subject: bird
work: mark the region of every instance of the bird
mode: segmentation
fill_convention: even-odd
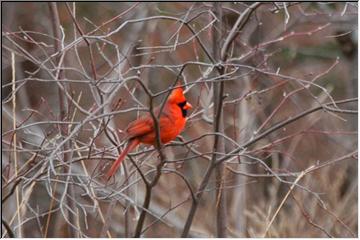
[[[186,122],[187,111],[193,107],[186,99],[182,87],[176,86],[171,92],[163,107],[158,122],[161,143],[164,144],[173,140],[181,133],[185,126]],[[129,152],[136,148],[140,143],[150,145],[156,146],[156,141],[157,143],[155,125],[152,117],[149,112],[137,119],[131,122],[125,130],[127,144],[126,146],[117,159],[112,165],[107,173],[107,180],[109,180],[115,173]],[[155,116],[159,116],[160,106],[159,106],[154,109]]]

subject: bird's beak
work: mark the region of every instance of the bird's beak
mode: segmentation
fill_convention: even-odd
[[[185,106],[184,105],[183,109],[187,110],[192,108],[192,105],[191,104],[187,102]]]

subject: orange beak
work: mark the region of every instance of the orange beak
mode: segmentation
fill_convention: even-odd
[[[185,106],[184,105],[183,109],[187,110],[192,108],[192,105],[191,104],[187,102]]]

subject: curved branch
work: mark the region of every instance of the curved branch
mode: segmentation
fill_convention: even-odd
[[[218,164],[232,157],[232,154],[238,153],[240,151],[246,148],[260,140],[275,131],[293,122],[314,112],[316,112],[320,110],[324,110],[333,111],[333,109],[328,107],[330,106],[328,105],[333,105],[333,101],[329,103],[324,104],[321,106],[315,107],[299,114],[294,117],[291,117],[287,120],[285,120],[271,127],[267,130],[256,137],[243,144],[243,145],[227,154],[230,156],[225,156],[218,160],[216,164]],[[348,99],[337,101],[334,102],[337,104],[342,104],[359,101],[358,100],[358,98],[350,98],[352,99]],[[338,109],[334,109],[338,112],[340,111],[341,113],[348,114],[353,114],[353,111],[349,112],[346,110],[342,111]]]

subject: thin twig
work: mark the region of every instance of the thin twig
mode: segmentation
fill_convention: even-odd
[[[15,132],[16,127],[17,129],[16,122],[16,96],[15,92],[16,84],[16,76],[15,59],[15,55],[12,51],[11,53],[12,74],[12,84],[13,102],[12,100],[13,106],[13,128]],[[19,189],[17,183],[15,189],[16,200],[17,214],[19,227],[18,230],[18,237],[21,238],[22,236],[21,218],[20,203],[20,194]],[[14,168],[15,178],[17,178],[18,174],[18,169],[17,148],[16,150],[17,146],[16,132],[13,133],[13,140]]]
[[[297,183],[298,182],[310,171],[316,166],[313,166],[315,165],[311,166],[305,170],[300,173],[302,174],[299,175],[291,186],[289,190],[278,207],[270,221],[267,225],[264,233],[263,237],[266,237],[267,233],[269,230],[271,226],[279,212],[282,207],[290,194],[294,188]]]

